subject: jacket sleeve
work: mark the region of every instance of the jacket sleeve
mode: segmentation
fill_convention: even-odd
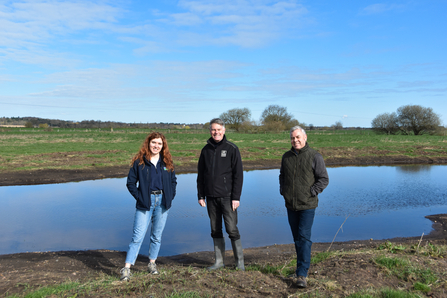
[[[234,200],[240,201],[241,193],[242,193],[243,177],[243,167],[240,152],[237,148],[235,152],[232,163],[232,183],[233,181],[231,199]]]
[[[281,164],[279,178],[279,187],[280,195],[284,194],[283,193],[282,189],[283,191],[284,178],[283,167],[283,163],[284,155],[281,160]]]
[[[138,160],[136,160],[133,165],[130,169],[128,174],[127,181],[126,185],[129,191],[133,197],[137,200],[138,200],[139,192],[138,193],[137,182],[139,181],[138,164]]]
[[[204,163],[203,148],[202,150],[199,158],[198,165],[197,186],[197,188],[198,200],[203,199],[205,199],[204,182]]]
[[[312,196],[315,196],[322,192],[326,188],[329,183],[329,179],[324,160],[321,154],[317,153],[314,158],[314,160],[312,166],[314,173],[315,178],[315,182],[311,187],[311,192]]]
[[[176,193],[177,180],[174,169],[171,173],[171,182],[173,194],[172,200],[173,198],[174,200]]]

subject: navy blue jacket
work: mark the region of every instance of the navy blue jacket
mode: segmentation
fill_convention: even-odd
[[[136,208],[142,210],[150,210],[151,203],[150,192],[150,163],[144,156],[144,163],[139,166],[139,159],[135,160],[133,165],[129,172],[126,185],[129,191],[136,200]],[[174,171],[168,171],[163,161],[161,159],[162,173],[162,179],[163,189],[162,202],[166,209],[170,209],[171,205],[176,193],[177,178]]]

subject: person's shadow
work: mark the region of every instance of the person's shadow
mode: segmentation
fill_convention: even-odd
[[[91,270],[111,276],[116,276],[120,269],[124,267],[126,252],[102,250],[88,250],[86,251],[63,251],[58,253],[59,256],[68,257],[82,263]],[[163,265],[195,266],[193,267],[204,268],[211,266],[214,262],[214,256],[213,252],[202,252],[198,253],[193,253],[157,258],[157,264]],[[146,268],[149,261],[148,257],[143,255],[138,255],[135,265],[132,267],[134,272],[139,272],[147,270]],[[233,257],[227,255],[226,258],[227,263],[231,266],[233,262]]]
[[[95,271],[103,273],[110,276],[115,276],[117,271],[124,266],[124,261],[126,256],[126,252],[110,251],[100,251],[102,250],[94,251],[91,250],[87,251],[70,251],[60,252],[60,256],[65,256],[81,262],[87,267]]]

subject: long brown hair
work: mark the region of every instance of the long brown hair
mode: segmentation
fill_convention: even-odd
[[[143,157],[146,156],[146,158],[150,160],[151,154],[149,147],[151,140],[158,138],[162,140],[163,145],[162,149],[160,153],[167,168],[170,172],[174,170],[174,166],[167,142],[165,137],[162,133],[156,132],[151,132],[146,138],[141,147],[139,151],[132,159],[130,165],[132,166],[137,159],[140,161],[138,165],[143,165],[144,161]]]

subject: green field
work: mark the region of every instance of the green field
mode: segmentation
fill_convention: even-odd
[[[116,129],[112,130],[98,129],[55,129],[51,131],[35,128],[2,128],[0,132],[0,170],[11,171],[41,169],[68,169],[109,166],[118,166],[127,165],[132,157],[138,150],[145,138],[152,130],[144,129]],[[426,157],[433,158],[447,158],[447,137],[426,135],[418,136],[390,135],[378,135],[370,130],[329,130],[327,131],[308,131],[308,141],[311,146],[321,152],[326,160],[336,158],[344,158],[351,159],[375,156],[396,156],[410,158]],[[288,132],[251,134],[231,132],[227,131],[227,138],[239,146],[243,160],[279,160],[284,152],[290,148],[289,136]],[[201,149],[209,137],[208,130],[160,130],[166,136],[176,165],[182,165],[196,163]]]

